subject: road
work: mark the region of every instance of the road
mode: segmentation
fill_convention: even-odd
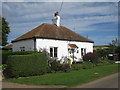
[[[73,88],[118,88],[118,78],[120,80],[120,76],[118,77],[118,73],[115,74],[113,74],[109,76],[104,77],[100,79],[93,81],[92,82],[81,85],[79,85]],[[119,86],[119,88],[120,88],[120,87]]]

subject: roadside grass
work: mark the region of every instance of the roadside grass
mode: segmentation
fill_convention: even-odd
[[[77,71],[73,71],[65,73],[64,72],[60,72],[49,74],[38,76],[27,77],[23,77],[15,79],[16,78],[6,79],[6,80],[11,82],[23,84],[39,85],[62,85],[69,86],[69,87],[78,85],[89,82],[93,80],[95,80],[111,74],[119,72],[118,71],[118,64],[113,64],[104,66],[99,66],[89,69],[82,69]]]

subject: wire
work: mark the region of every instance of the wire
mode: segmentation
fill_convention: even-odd
[[[59,12],[59,14],[62,9],[63,3],[64,0],[63,0],[60,7]]]

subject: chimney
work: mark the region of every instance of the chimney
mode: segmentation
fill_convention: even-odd
[[[56,26],[60,26],[60,17],[57,11],[54,15],[53,20],[52,18],[52,23],[56,25]]]

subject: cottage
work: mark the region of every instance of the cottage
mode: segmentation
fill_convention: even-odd
[[[73,59],[74,60],[79,61],[81,60],[83,55],[89,52],[93,52],[93,43],[95,42],[78,34],[63,26],[60,26],[60,17],[58,16],[58,12],[57,12],[52,20],[53,22],[53,24],[50,24],[44,23],[41,25],[32,30],[25,34],[12,41],[13,45],[13,51],[41,51],[45,49],[49,53],[50,57],[54,57],[59,59],[57,60],[59,60],[64,57],[72,57]]]
[[[2,50],[12,50],[12,44],[8,45],[2,48]]]

